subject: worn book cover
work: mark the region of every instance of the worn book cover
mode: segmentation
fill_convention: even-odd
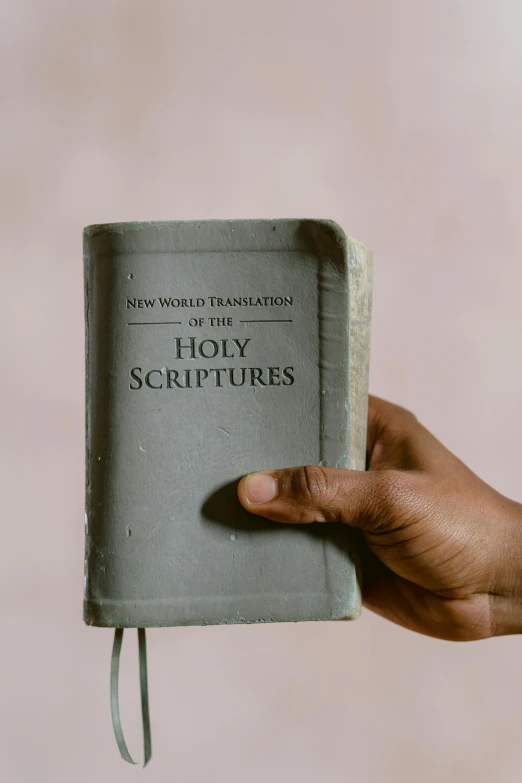
[[[344,526],[317,524],[298,526],[278,525],[246,513],[236,498],[238,478],[255,470],[312,464],[365,470],[371,286],[371,252],[330,221],[289,219],[125,223],[89,226],[84,232],[86,342],[86,536],[84,621],[94,626],[139,627],[356,618],[360,610],[359,572],[355,534]]]

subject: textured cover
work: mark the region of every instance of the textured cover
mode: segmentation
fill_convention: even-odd
[[[84,230],[86,342],[86,538],[84,620],[91,625],[125,627],[356,618],[361,610],[355,533],[342,525],[283,526],[246,513],[236,498],[238,478],[254,470],[311,464],[365,469],[371,281],[371,252],[330,221],[292,219],[126,223],[91,226]]]

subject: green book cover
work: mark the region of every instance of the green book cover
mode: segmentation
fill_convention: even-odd
[[[342,525],[283,526],[249,515],[239,504],[235,490],[240,476],[256,470],[315,464],[364,470],[365,459],[372,263],[371,252],[330,221],[287,219],[125,223],[90,226],[84,230],[86,341],[86,537],[84,617],[87,624],[120,628],[202,624],[323,620],[357,617],[360,611],[360,578],[354,533]]]

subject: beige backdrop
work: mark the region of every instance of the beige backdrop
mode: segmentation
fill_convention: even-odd
[[[83,310],[81,230],[88,223],[125,220],[294,216],[331,217],[373,248],[376,258],[371,391],[410,407],[442,440],[499,490],[521,501],[522,367],[520,292],[522,281],[522,4],[517,0],[288,0],[58,1],[3,0],[1,4],[2,156],[1,306],[3,527],[0,577],[2,613],[0,728],[0,779],[9,783],[116,782],[144,774],[120,761],[110,725],[108,678],[111,632],[82,626],[83,565]],[[262,783],[269,781],[388,783],[519,782],[522,778],[522,682],[519,637],[462,645],[440,642],[409,633],[366,612],[357,623],[159,630],[149,634],[154,760],[145,777],[152,781]],[[140,751],[135,648],[124,650],[123,712],[132,750]]]

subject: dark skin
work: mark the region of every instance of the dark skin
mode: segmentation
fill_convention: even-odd
[[[280,523],[337,522],[360,528],[364,537],[363,604],[382,616],[409,629],[441,639],[464,641],[522,632],[522,506],[493,490],[450,452],[408,411],[376,397],[369,397],[367,472],[312,466],[263,471],[242,478],[237,489],[240,502],[249,511]]]

